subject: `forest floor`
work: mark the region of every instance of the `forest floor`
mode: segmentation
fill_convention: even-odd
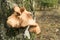
[[[54,10],[50,11],[36,11],[35,13],[37,21],[37,22],[39,25],[41,29],[41,33],[38,35],[37,35],[33,33],[31,35],[31,39],[30,40],[60,40],[60,11],[59,13],[60,10]],[[23,34],[22,36],[23,32],[20,32],[22,29],[19,29],[19,33],[16,31],[16,32],[12,29],[10,29],[10,31],[6,32],[6,30],[3,25],[2,23],[0,26],[0,40],[27,40],[29,39],[23,39]],[[12,30],[13,31],[11,31],[11,30]]]
[[[36,40],[60,40],[60,14],[59,10],[53,10],[51,11],[41,11],[39,12],[38,10],[38,13],[36,12],[37,21],[39,24],[41,28],[41,33],[39,37],[41,38]]]

